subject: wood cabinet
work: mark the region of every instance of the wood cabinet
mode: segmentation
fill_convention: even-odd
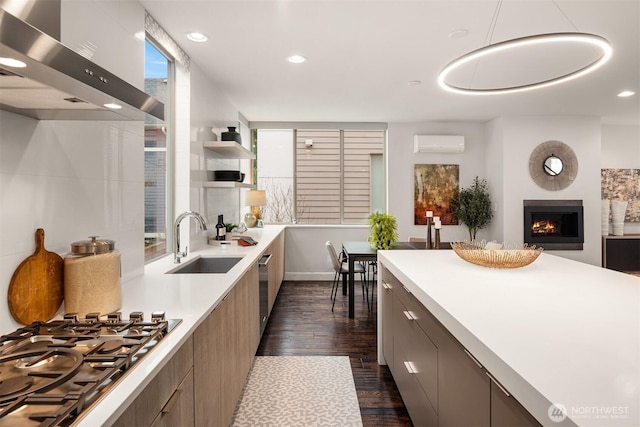
[[[438,426],[438,416],[436,411],[438,394],[437,387],[437,362],[438,352],[436,347],[430,340],[419,328],[412,317],[415,313],[405,307],[398,298],[393,299],[393,349],[394,355],[393,360],[394,366],[393,375],[401,395],[414,425],[423,426]]]
[[[388,270],[384,269],[381,271],[382,279],[380,289],[380,302],[381,312],[384,313],[385,318],[383,321],[381,327],[381,347],[383,356],[385,361],[392,373],[394,372],[393,331],[393,323],[390,319],[389,321],[384,320],[393,318],[393,293],[392,289],[394,285],[394,278]]]
[[[195,425],[194,412],[194,383],[193,368],[191,368],[188,373],[154,421],[151,427],[191,426]]]
[[[121,427],[138,426],[182,426],[227,426],[231,424],[234,413],[260,341],[259,290],[258,266],[257,261],[235,284],[217,306],[204,320],[195,331],[114,424]],[[284,275],[284,233],[281,233],[272,243],[268,250],[275,256],[273,267],[273,298],[274,302]]]
[[[382,350],[414,425],[427,426],[459,426],[463,425],[484,426],[536,426],[540,425],[491,375],[469,351],[465,349],[447,329],[382,265],[381,271],[382,277]]]
[[[220,303],[197,329],[194,334],[194,379],[195,401],[195,425],[200,426],[225,426],[231,423],[234,410],[239,398],[259,343],[259,313],[258,268],[256,264],[241,278]]]
[[[167,426],[171,425],[194,426],[193,363],[193,336],[189,338],[113,425],[118,427],[141,426]]]
[[[267,254],[271,254],[272,258],[269,263],[268,292],[268,313],[270,314],[274,304],[281,285],[284,279],[285,266],[284,263],[284,232],[281,232],[272,242],[265,252]]]
[[[602,266],[609,269],[625,272],[640,272],[640,235],[636,234],[635,235],[607,236],[602,236]]]
[[[491,427],[538,426],[539,424],[528,411],[505,390],[499,385],[493,381],[491,383]]]
[[[439,402],[440,426],[448,426],[455,427],[463,425],[491,426],[490,397],[490,381],[481,365],[452,337],[438,324],[438,330],[433,333],[440,335],[437,339],[439,352],[439,389]],[[462,406],[465,410],[461,411]]]

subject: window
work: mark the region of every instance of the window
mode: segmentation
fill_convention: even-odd
[[[144,190],[145,216],[145,261],[149,261],[165,255],[168,251],[167,242],[168,232],[171,228],[170,220],[172,216],[170,199],[171,201],[171,151],[172,143],[171,108],[173,88],[173,62],[151,42],[148,38],[145,43],[145,91],[165,104],[165,121],[147,115],[145,121],[145,142],[144,146],[145,182]]]
[[[347,130],[331,129],[305,130],[257,130],[257,182],[259,188],[266,190],[268,202],[263,214],[265,222],[292,222],[312,224],[365,224],[369,213],[376,210],[384,210],[384,165],[383,161],[385,130]]]
[[[266,191],[268,205],[263,208],[262,216],[265,223],[291,223],[295,219],[293,190],[294,182],[293,166],[294,134],[293,130],[261,130],[253,132],[256,150],[256,172],[258,188]]]

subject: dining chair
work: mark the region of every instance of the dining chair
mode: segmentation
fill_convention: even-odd
[[[369,261],[367,264],[367,271],[366,275],[368,284],[371,290],[371,296],[369,300],[368,299],[369,305],[369,310],[371,311],[373,310],[374,300],[375,286],[377,282],[377,261]],[[371,271],[371,273],[368,272]]]
[[[328,250],[335,273],[332,286],[331,298],[332,300],[332,312],[334,311],[334,307],[338,291],[340,280],[341,279],[346,282],[349,271],[349,265],[343,252],[339,256],[331,242],[327,241],[325,244]],[[354,266],[354,274],[360,274],[363,288],[363,292],[367,300],[367,305],[369,305],[368,288],[365,277],[366,270],[362,264],[356,263]]]

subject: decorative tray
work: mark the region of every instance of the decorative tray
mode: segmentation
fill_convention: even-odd
[[[488,242],[482,241],[475,241],[451,242],[451,247],[458,256],[464,260],[471,263],[486,267],[495,268],[516,268],[523,267],[530,264],[537,259],[544,249],[542,247],[530,246],[527,244],[520,246],[501,244],[494,242]]]

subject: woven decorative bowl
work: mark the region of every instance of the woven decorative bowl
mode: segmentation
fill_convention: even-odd
[[[463,242],[452,242],[451,247],[459,257],[468,262],[486,267],[495,268],[519,268],[530,264],[537,259],[539,255],[543,252],[543,248],[534,246],[529,246],[526,242],[523,246],[513,247],[508,247],[507,245],[490,242],[465,241]]]

